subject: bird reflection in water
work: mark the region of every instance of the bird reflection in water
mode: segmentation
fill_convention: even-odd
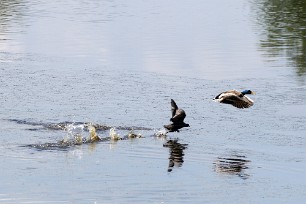
[[[167,141],[163,146],[169,148],[170,153],[168,169],[168,172],[170,172],[172,171],[174,167],[181,167],[184,161],[183,156],[184,158],[184,151],[187,147],[187,144],[182,144],[178,142],[178,139],[171,139]]]
[[[249,178],[249,174],[248,174],[244,171],[250,167],[247,166],[250,161],[245,158],[247,157],[238,155],[233,155],[229,157],[218,157],[216,161],[214,163],[216,172],[221,174],[236,175],[242,178],[242,179],[246,179]]]

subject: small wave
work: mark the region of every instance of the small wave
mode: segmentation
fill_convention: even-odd
[[[66,143],[62,143],[58,142],[56,143],[50,143],[36,144],[32,144],[21,146],[23,147],[36,148],[34,149],[41,150],[58,150],[62,151],[66,150],[71,147],[75,145],[76,144],[70,143],[72,144]]]
[[[69,126],[73,125],[76,126],[80,125],[84,125],[84,129],[88,131],[88,127],[91,126],[96,127],[94,128],[98,131],[103,131],[110,130],[110,129],[115,126],[111,126],[89,122],[76,122],[66,121],[57,123],[53,123],[37,122],[29,120],[11,119],[7,119],[7,121],[14,122],[18,124],[22,124],[32,126],[41,126],[39,127],[33,128],[29,128],[29,130],[34,131],[42,129],[61,130],[65,130],[70,127]],[[116,126],[115,128],[118,130],[154,130],[151,128],[137,126]]]
[[[34,126],[41,126],[44,124],[40,122],[34,122],[25,120],[15,119],[6,119],[7,121],[14,122],[18,124],[22,124]]]

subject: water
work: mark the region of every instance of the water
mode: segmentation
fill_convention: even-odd
[[[268,1],[262,0],[238,1],[190,1],[186,2],[168,1],[56,1],[0,0],[0,106],[1,143],[0,148],[0,203],[222,203],[303,203],[306,199],[306,181],[304,177],[306,166],[306,129],[305,38],[305,15],[306,4],[302,1]],[[230,89],[250,89],[258,94],[250,97],[256,102],[251,108],[240,110],[228,105],[213,103],[212,98],[221,92]],[[188,113],[185,120],[191,127],[182,129],[179,133],[168,133],[166,137],[157,137],[156,133],[163,131],[162,126],[169,123],[171,98]],[[89,136],[88,124],[96,125],[98,135],[103,141],[92,143],[77,142],[80,136],[84,142]],[[110,130],[113,126],[123,140],[114,141],[110,139]],[[131,131],[144,137],[131,139],[126,137]],[[70,141],[63,145],[60,141]]]

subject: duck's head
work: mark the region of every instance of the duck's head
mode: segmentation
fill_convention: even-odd
[[[248,94],[253,94],[254,95],[256,93],[250,90],[245,90],[241,92],[243,95]]]

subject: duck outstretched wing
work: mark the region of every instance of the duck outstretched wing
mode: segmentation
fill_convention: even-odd
[[[243,96],[243,97],[232,94],[230,95],[228,95],[225,97],[220,101],[221,103],[230,104],[238,108],[248,108],[253,105],[253,102],[250,100],[245,96]]]

